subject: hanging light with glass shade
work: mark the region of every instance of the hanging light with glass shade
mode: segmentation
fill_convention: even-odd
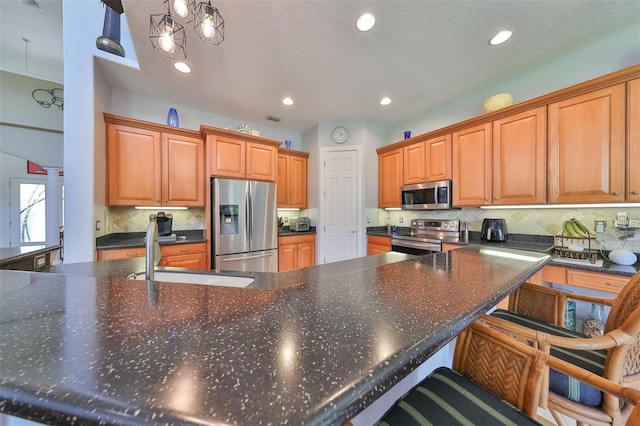
[[[183,23],[188,23],[192,22],[195,18],[195,0],[169,0],[172,4],[172,9],[176,18],[180,19]]]
[[[186,34],[183,26],[172,18],[171,8],[172,0],[167,2],[168,14],[156,14],[150,16],[150,30],[149,37],[155,50],[173,59],[177,58],[182,59],[186,58]]]
[[[224,20],[218,10],[218,9],[212,6],[210,0],[206,2],[200,2],[195,8],[195,19],[194,30],[203,41],[214,45],[219,45],[224,39]]]

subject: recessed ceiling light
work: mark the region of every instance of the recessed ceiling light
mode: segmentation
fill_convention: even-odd
[[[381,105],[385,106],[390,104],[392,102],[390,98],[386,97],[385,97],[380,100],[380,105]]]
[[[507,41],[512,36],[513,32],[510,30],[501,30],[494,36],[489,40],[489,44],[493,46],[501,44]]]
[[[293,105],[294,101],[289,97],[285,97],[282,101],[283,104],[288,106]]]
[[[182,62],[175,62],[174,64],[174,68],[179,71],[183,73],[190,73],[191,71],[191,69],[186,63]]]
[[[358,17],[356,22],[356,26],[358,30],[363,32],[370,31],[374,27],[375,23],[375,19],[374,15],[369,12],[367,12]]]

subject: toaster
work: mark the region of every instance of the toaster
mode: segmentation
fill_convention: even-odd
[[[289,218],[289,227],[290,231],[308,231],[310,226],[310,221],[309,217],[293,217]]]

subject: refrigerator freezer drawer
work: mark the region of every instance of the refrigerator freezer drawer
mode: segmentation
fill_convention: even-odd
[[[273,250],[270,250],[218,256],[215,257],[215,269],[223,271],[241,271],[264,272],[278,272],[277,248]]]

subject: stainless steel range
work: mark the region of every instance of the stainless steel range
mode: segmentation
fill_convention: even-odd
[[[461,241],[460,220],[443,220],[421,219],[413,219],[411,223],[409,235],[394,235],[392,239],[392,250],[396,252],[419,255],[442,251],[442,243],[456,243]]]

